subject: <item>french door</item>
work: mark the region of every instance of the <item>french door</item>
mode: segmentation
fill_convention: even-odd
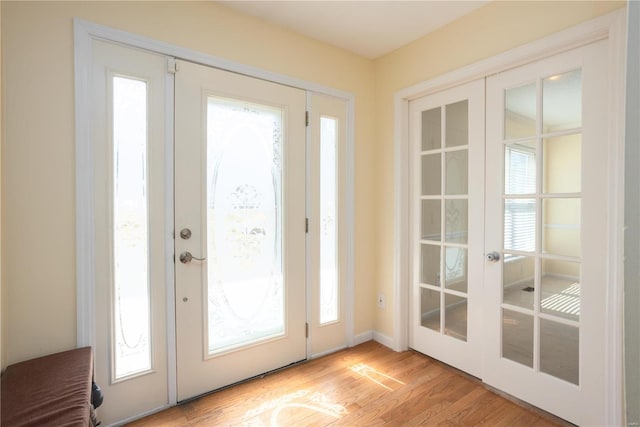
[[[599,42],[411,102],[410,121],[413,150],[413,228],[412,347],[481,378],[486,383],[577,424],[598,425],[604,424],[605,321],[607,254],[606,244],[608,187],[606,85],[606,42]],[[469,117],[454,118],[464,104]],[[473,109],[474,101],[483,106],[487,108]]]
[[[305,264],[305,113],[306,96],[305,91],[178,60],[175,82],[175,214],[177,377],[177,394],[180,401],[301,360],[306,359]]]
[[[487,78],[487,185],[485,253],[493,255],[485,267],[485,325],[486,335],[484,381],[577,424],[604,425],[605,315],[607,256],[608,153],[607,136],[608,112],[605,107],[607,95],[606,41],[593,44]]]
[[[482,299],[484,188],[484,81],[476,81],[465,85],[410,102],[410,137],[412,144],[414,178],[410,193],[412,197],[412,234],[415,238],[413,244],[413,276],[411,318],[411,347],[479,377],[481,370],[481,360],[478,356],[482,347]]]

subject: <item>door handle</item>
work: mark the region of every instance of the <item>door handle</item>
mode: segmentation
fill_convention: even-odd
[[[193,260],[204,261],[207,259],[205,258],[200,258],[194,257],[189,251],[185,251],[180,254],[179,259],[181,263],[186,264],[190,263]]]
[[[500,260],[500,255],[498,252],[492,251],[494,252],[487,253],[486,256],[487,261],[492,262],[496,262]]]

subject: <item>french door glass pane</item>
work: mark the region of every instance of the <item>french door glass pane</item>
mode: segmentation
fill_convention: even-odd
[[[532,141],[505,144],[505,194],[510,195],[536,194],[536,143]]]
[[[518,363],[531,367],[533,367],[533,347],[534,343],[533,338],[534,333],[533,320],[533,316],[506,309],[503,309],[502,346],[502,356]]]
[[[545,319],[540,319],[540,370],[556,377],[575,384],[579,384],[579,328],[572,326],[563,324]]]
[[[463,195],[468,193],[468,150],[465,149],[446,153],[446,189],[445,193],[448,195]]]
[[[537,115],[536,88],[536,84],[534,83],[509,89],[505,91],[505,96],[504,129],[505,139],[515,139],[532,136],[536,134],[536,119]]]
[[[578,321],[580,316],[581,301],[580,300],[581,293],[580,280],[580,263],[560,260],[544,259],[542,261],[541,286],[540,311],[544,313],[549,314],[568,319]]]
[[[446,117],[446,127],[445,146],[450,147],[459,146],[468,144],[468,100],[464,100],[451,104],[450,104],[445,107]]]
[[[436,286],[440,286],[440,259],[441,245],[421,244],[421,283]]]
[[[441,154],[422,155],[422,195],[441,195]]]
[[[446,200],[445,207],[445,239],[447,242],[458,243],[467,243],[468,239],[468,200],[464,199],[453,199],[449,200]]]
[[[535,274],[535,257],[529,256],[518,256],[505,253],[503,267],[503,303],[513,305],[532,310],[534,306]]]
[[[445,294],[445,334],[465,342],[467,339],[467,298],[460,297],[455,295]]]
[[[467,292],[468,278],[468,268],[467,249],[458,247],[445,247],[445,288],[452,289],[461,292]]]
[[[320,325],[338,320],[338,293],[337,244],[337,198],[336,153],[338,121],[334,118],[326,117],[321,117],[320,124],[321,129],[320,136]]]
[[[436,108],[422,112],[422,142],[421,147],[422,151],[426,151],[441,148],[441,108]]]
[[[581,134],[574,134],[570,135],[565,135],[549,138],[543,140],[543,151],[544,155],[543,168],[543,193],[577,193],[581,192],[581,175],[582,171],[581,164],[582,157]]]
[[[424,240],[440,241],[441,227],[441,200],[422,200],[422,211],[421,239]]]
[[[278,108],[209,96],[207,110],[206,207],[207,229],[207,262],[208,352],[213,354],[233,348],[284,335],[284,292],[282,252],[282,111]]]
[[[578,257],[580,256],[580,246],[581,202],[580,198],[551,198],[549,199],[544,199],[542,204],[543,220],[543,251],[549,254]]]
[[[113,77],[113,215],[114,299],[113,326],[115,380],[151,369],[150,330],[149,259],[147,164],[147,85],[144,81],[123,77]]]
[[[547,133],[570,129],[578,128],[582,126],[582,74],[580,69],[565,73],[551,76],[543,80],[543,132]]]
[[[535,251],[536,213],[536,204],[535,199],[507,199],[504,203],[504,250],[526,251],[528,252]]]
[[[435,331],[440,332],[440,307],[441,303],[440,298],[441,292],[429,289],[421,288],[421,325]]]

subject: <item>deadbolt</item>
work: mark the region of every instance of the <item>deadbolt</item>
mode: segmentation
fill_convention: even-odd
[[[180,236],[182,239],[187,240],[192,236],[192,233],[190,229],[188,228],[183,228],[180,232]]]

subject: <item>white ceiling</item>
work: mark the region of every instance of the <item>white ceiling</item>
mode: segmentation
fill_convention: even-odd
[[[444,1],[422,0],[407,1],[397,0],[370,1],[366,0],[354,1],[316,1],[312,0],[282,1],[236,1],[219,1],[229,7],[246,14],[252,15],[268,22],[279,25],[310,37],[372,59],[382,56],[435,30],[484,5],[488,1]]]

